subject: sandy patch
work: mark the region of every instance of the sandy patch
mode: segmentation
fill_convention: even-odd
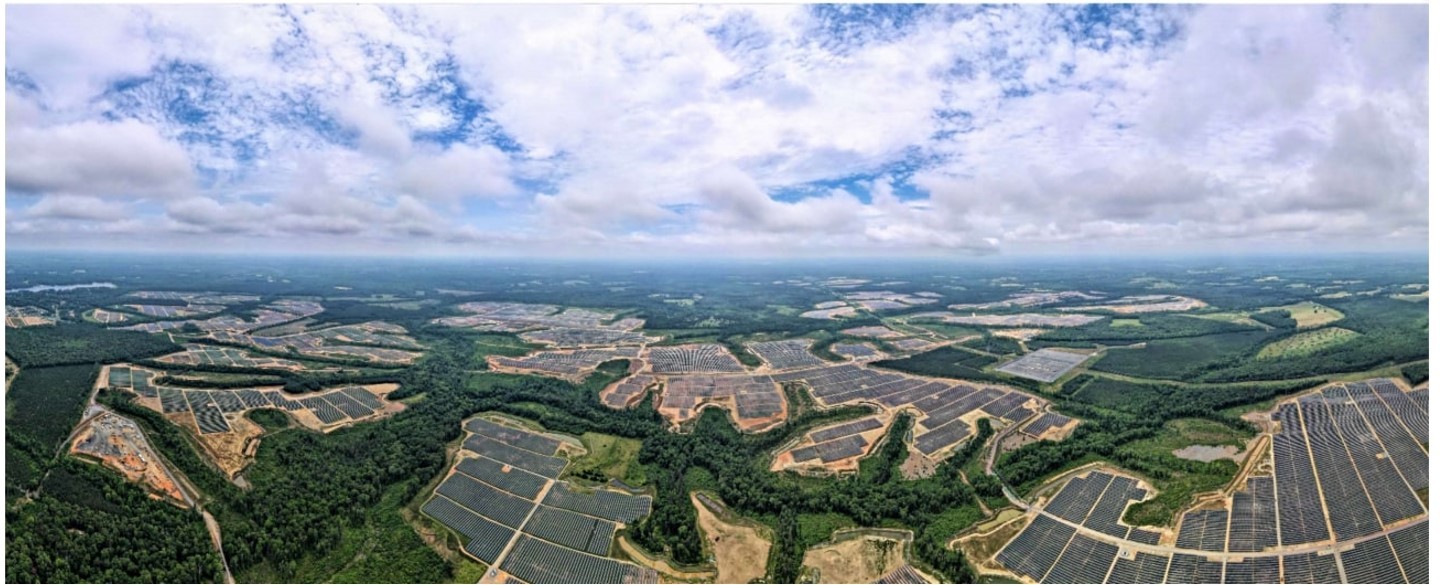
[[[1238,462],[1243,459],[1243,455],[1238,448],[1232,445],[1222,446],[1193,445],[1172,451],[1175,456],[1184,459],[1205,462],[1227,459]]]
[[[724,513],[717,503],[700,494],[691,494],[691,500],[697,510],[699,526],[707,546],[713,554],[717,571],[716,583],[745,583],[764,576],[771,544],[756,528],[739,524],[728,523],[722,520],[711,506]]]
[[[174,479],[153,450],[139,428],[127,418],[105,411],[88,421],[72,443],[71,453],[83,454],[99,459],[105,467],[115,470],[132,482],[139,483],[175,503],[182,505],[188,503]]]
[[[195,426],[195,433],[207,454],[228,478],[232,478],[253,460],[253,455],[258,445],[258,438],[265,433],[263,429],[239,413],[233,413],[225,418],[231,429],[230,433],[201,434]]]
[[[883,576],[904,564],[903,542],[894,539],[867,535],[809,549],[804,556],[803,566],[818,572],[816,582],[827,583],[875,583]]]
[[[1017,329],[992,329],[991,332],[994,336],[998,337],[1014,339],[1021,341],[1025,341],[1049,332],[1050,330],[1046,329],[1032,328],[1021,328]]]
[[[907,457],[900,466],[900,470],[903,478],[907,480],[912,480],[933,476],[936,466],[935,462],[921,454],[920,452],[911,448]]]

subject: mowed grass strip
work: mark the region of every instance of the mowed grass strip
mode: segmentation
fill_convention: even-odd
[[[1237,312],[1222,312],[1198,314],[1182,314],[1189,317],[1236,324],[1261,328],[1267,328],[1267,326],[1250,318],[1247,313],[1235,311]]]
[[[1261,348],[1257,355],[1258,359],[1273,359],[1313,354],[1344,343],[1360,336],[1357,332],[1347,329],[1335,327],[1300,332],[1268,344]]]
[[[1319,327],[1344,318],[1344,314],[1336,309],[1310,301],[1306,301],[1277,308],[1287,311],[1291,317],[1296,320],[1298,329],[1307,329]]]

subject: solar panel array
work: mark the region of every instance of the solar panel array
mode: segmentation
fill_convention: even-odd
[[[1274,487],[1275,483],[1273,477],[1252,477],[1247,480],[1245,490],[1236,492],[1233,497],[1229,522],[1228,550],[1232,552],[1258,552],[1278,544],[1277,511]]]
[[[554,456],[561,441],[542,434],[477,418],[466,422],[464,428],[473,434],[465,440],[463,448],[476,456],[459,456],[453,472],[436,489],[435,494],[422,508],[423,512],[469,539],[464,551],[513,575],[514,580],[545,583],[656,582],[659,575],[652,570],[606,558],[620,523],[631,523],[650,512],[650,497],[606,491],[580,492],[565,483],[552,481],[564,467],[565,460]]]
[[[565,378],[572,378],[594,369],[605,362],[617,359],[631,359],[639,357],[639,349],[635,347],[623,347],[621,348],[539,351],[522,357],[490,356],[495,364],[505,367],[520,369],[541,374]]]
[[[999,371],[1024,378],[1050,383],[1054,381],[1090,357],[1088,355],[1048,348],[1035,351],[998,367]]]
[[[1132,558],[1117,558],[1104,583],[1163,583],[1170,559],[1168,555],[1164,556],[1141,552],[1137,552]]]
[[[1050,429],[1062,427],[1070,423],[1074,419],[1052,412],[1047,412],[1025,426],[1021,431],[1032,436],[1038,437],[1042,435]]]
[[[1228,522],[1228,513],[1224,510],[1195,510],[1185,514],[1182,519],[1176,543],[1176,548],[1220,552],[1225,550],[1226,530]]]
[[[838,343],[831,346],[831,351],[838,355],[859,359],[877,356],[880,353],[871,346],[867,344],[850,344]]]
[[[824,365],[824,362],[810,352],[809,348],[814,341],[807,339],[790,339],[788,340],[757,342],[747,344],[749,350],[777,369],[788,369],[800,367]]]
[[[159,396],[161,411],[166,414],[193,412],[201,434],[229,433],[231,429],[224,414],[263,408],[275,408],[291,412],[303,409],[309,410],[322,424],[332,424],[348,420],[367,418],[383,408],[383,402],[373,394],[359,386],[305,396],[297,401],[289,399],[282,391],[249,388],[228,390],[196,390],[157,386],[150,383],[153,374],[147,371],[112,368],[111,379],[121,381],[128,377],[134,385],[132,391],[142,396]],[[131,374],[116,374],[121,369]]]
[[[569,510],[618,522],[629,523],[639,519],[651,511],[651,498],[647,495],[638,496],[610,491],[600,490],[590,493],[577,491],[567,484],[556,484],[547,494],[543,503],[549,506]]]
[[[1001,564],[1015,572],[1038,581],[1043,579],[1075,534],[1076,530],[1047,516],[1042,515],[1038,517],[998,553],[996,558]]]
[[[522,535],[500,565],[500,569],[530,583],[657,583],[658,575],[654,570],[584,553],[526,535]]]
[[[778,385],[768,376],[739,375],[734,376],[685,375],[668,378],[659,407],[674,410],[678,413],[679,420],[683,421],[698,415],[697,408],[704,403],[732,397],[735,405],[737,417],[743,425],[750,421],[778,416],[783,412],[783,395]]]
[[[625,408],[635,400],[649,387],[656,382],[655,377],[645,374],[635,374],[619,383],[611,392],[604,397],[604,404],[612,408],[620,409]]]
[[[1310,459],[1308,448],[1297,405],[1284,403],[1275,414],[1281,428],[1272,437],[1272,454],[1275,468],[1280,538],[1282,546],[1323,541],[1330,537],[1324,514],[1318,485]]]
[[[878,417],[868,417],[810,432],[808,436],[812,441],[821,442],[849,435],[861,433],[882,427],[883,424]]]
[[[1035,412],[1023,405],[1035,399],[1029,395],[997,387],[979,388],[971,384],[923,378],[866,368],[853,364],[840,364],[780,373],[771,377],[778,382],[804,382],[819,402],[827,406],[856,401],[874,402],[890,408],[908,405],[920,411],[922,417],[916,443],[926,454],[933,454],[970,436],[970,425],[956,420],[978,410],[991,416],[1019,422]]]
[[[818,459],[823,463],[829,463],[839,460],[863,455],[867,451],[868,443],[861,435],[856,434],[842,437],[810,446],[794,449],[792,453],[795,461],[801,462]]]
[[[1044,508],[1043,512],[996,556],[996,560],[1013,571],[1041,582],[1186,583],[1323,583],[1346,582],[1428,582],[1428,520],[1413,521],[1426,513],[1409,478],[1428,472],[1428,461],[1418,436],[1405,421],[1404,409],[1411,408],[1411,424],[1429,420],[1419,401],[1387,381],[1370,381],[1333,386],[1276,408],[1272,452],[1275,475],[1248,477],[1243,488],[1232,495],[1227,509],[1193,510],[1183,514],[1172,549],[1165,551],[1127,549],[1122,540],[1158,546],[1161,534],[1120,524],[1125,506],[1145,496],[1135,480],[1100,472],[1069,480]],[[1333,531],[1338,543],[1320,553],[1277,549],[1331,540]],[[1105,573],[1094,567],[1096,556],[1114,560]],[[1381,529],[1408,520],[1413,522],[1387,534]],[[1096,532],[1077,532],[1068,522]]]
[[[678,374],[710,372],[743,372],[744,368],[732,354],[719,344],[691,344],[687,345],[653,347],[648,350],[647,358],[654,373]]]
[[[880,585],[928,584],[930,582],[910,565],[905,564],[881,577],[876,583]]]

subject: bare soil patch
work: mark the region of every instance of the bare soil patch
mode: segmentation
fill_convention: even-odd
[[[692,494],[691,499],[698,512],[698,522],[707,546],[713,554],[717,572],[716,583],[745,583],[764,576],[771,543],[757,528],[737,523],[730,523],[723,520],[703,502],[698,494]]]
[[[904,543],[894,539],[867,535],[810,549],[805,555],[802,565],[818,572],[817,582],[828,583],[874,583],[886,574],[898,568],[905,563],[903,551]]]

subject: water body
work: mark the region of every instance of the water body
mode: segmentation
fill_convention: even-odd
[[[93,282],[86,284],[58,285],[37,285],[26,288],[14,289],[7,289],[6,294],[31,292],[64,291],[92,288],[116,288],[115,283],[105,282]]]

